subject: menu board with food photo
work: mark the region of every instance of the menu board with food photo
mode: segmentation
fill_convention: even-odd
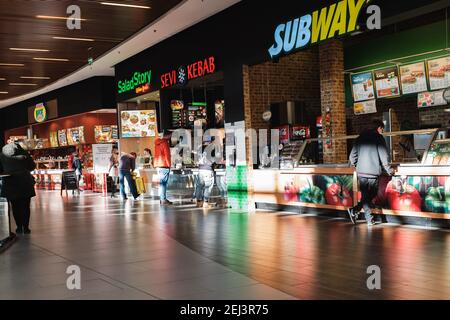
[[[371,72],[364,72],[366,73],[352,74],[351,78],[353,97],[355,102],[367,100],[375,98],[374,93],[373,76]]]
[[[66,146],[68,145],[67,140],[66,130],[64,129],[62,130],[58,130],[58,136],[59,146]]]
[[[121,111],[121,124],[122,138],[131,138],[152,137],[156,136],[157,127],[156,110],[129,110],[127,111]]]
[[[185,123],[185,119],[184,102],[180,100],[172,100],[170,104],[170,105],[172,112],[172,127],[175,128],[180,128],[184,127]]]
[[[418,94],[418,108],[424,108],[428,107],[437,106],[447,105],[447,103],[444,98],[443,96],[444,90],[440,90],[440,91],[427,92],[423,92]]]
[[[58,132],[54,131],[55,132],[50,132],[50,146],[53,148],[59,147],[58,140]]]
[[[193,103],[188,106],[188,125],[189,127],[193,127],[195,122],[196,123],[200,123],[198,122],[204,123],[206,122],[207,116],[206,103]]]
[[[392,67],[381,70],[374,71],[377,97],[382,98],[398,96],[400,95],[400,91],[398,71],[397,67]]]
[[[113,127],[115,126],[95,126],[94,130],[95,134],[95,139],[96,143],[108,143],[115,142],[116,138],[113,137]],[[117,128],[115,131],[116,131],[117,134]]]
[[[216,126],[222,127],[223,125],[224,127],[224,100],[217,100],[215,103],[215,116]]]
[[[357,115],[368,114],[375,113],[377,112],[376,103],[376,99],[362,102],[358,102],[354,104],[354,114]]]
[[[111,128],[111,134],[113,141],[117,141],[119,139],[118,126],[116,125],[112,125]]]
[[[444,89],[450,86],[450,56],[441,58],[428,61],[428,73],[430,85],[430,90]]]
[[[85,144],[84,132],[84,128],[82,125],[81,127],[71,128],[67,130],[67,136],[68,144],[71,145]]]
[[[425,66],[424,62],[421,62],[413,64],[405,65],[400,67],[401,82],[402,86],[402,90],[403,94],[417,93],[420,92],[427,91],[427,83],[425,71]]]

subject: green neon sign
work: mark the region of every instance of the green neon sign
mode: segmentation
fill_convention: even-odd
[[[144,72],[140,72],[136,71],[130,79],[120,80],[119,80],[117,84],[118,88],[118,94],[121,94],[126,92],[131,91],[138,87],[151,83],[151,79],[152,71],[151,70]]]

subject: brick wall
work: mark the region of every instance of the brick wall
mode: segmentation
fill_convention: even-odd
[[[270,129],[270,123],[265,122],[262,118],[262,114],[270,108],[270,104],[288,101],[298,101],[304,104],[305,112],[305,123],[315,124],[315,117],[320,115],[320,94],[319,71],[318,55],[317,48],[301,51],[279,59],[279,63],[268,62],[258,65],[244,67],[244,73],[249,72],[244,78],[244,101],[246,116],[246,126],[257,129]]]
[[[331,136],[339,136],[346,135],[347,130],[346,125],[345,100],[344,66],[344,55],[342,42],[335,40],[321,45],[319,51],[320,75],[321,101],[321,109],[324,128],[324,136],[329,136],[326,132],[326,123],[325,121],[327,112],[331,112]],[[347,143],[344,139],[340,141],[334,141],[330,144],[324,143],[324,163],[344,163],[348,161],[347,152]]]

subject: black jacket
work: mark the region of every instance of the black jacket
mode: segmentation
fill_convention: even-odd
[[[388,151],[386,143],[382,135],[381,135],[375,130],[367,130],[362,133],[355,141],[350,156],[350,161],[351,165],[356,166],[356,170],[359,176],[368,177],[377,177],[382,174],[383,170],[390,175],[393,174],[393,169],[390,167],[389,162]]]
[[[2,148],[2,152],[0,154],[0,173],[11,175],[8,177],[3,178],[0,196],[5,197],[10,200],[29,198],[36,196],[34,187],[35,181],[30,172],[35,169],[36,166],[33,160],[29,154],[17,144],[7,144]]]

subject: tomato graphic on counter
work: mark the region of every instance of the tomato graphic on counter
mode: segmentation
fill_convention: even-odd
[[[327,188],[325,193],[325,197],[327,204],[339,206],[352,207],[353,205],[353,201],[350,190],[342,186],[341,184],[337,183],[333,183]]]
[[[296,202],[298,198],[299,188],[296,186],[294,181],[288,181],[290,182],[286,182],[286,184],[284,188],[284,197],[285,201],[292,202]]]
[[[421,208],[422,200],[418,191],[414,186],[407,184],[406,179],[398,178],[394,178],[388,185],[386,189],[386,196],[389,204],[389,208],[393,210],[406,211],[420,212]]]

